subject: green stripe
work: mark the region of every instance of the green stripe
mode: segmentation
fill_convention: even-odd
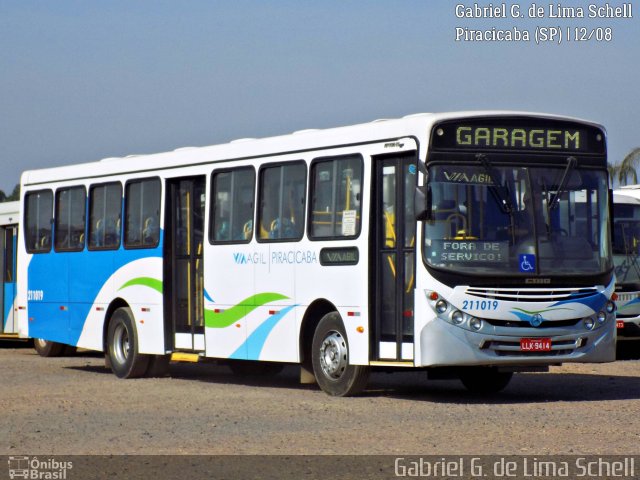
[[[205,326],[211,328],[225,328],[244,317],[257,308],[271,302],[279,300],[288,299],[286,296],[276,293],[265,292],[249,297],[234,306],[229,308],[222,312],[216,313],[212,310],[205,310]]]
[[[132,286],[140,285],[141,286],[145,286],[153,289],[157,291],[161,294],[163,293],[163,281],[148,277],[139,277],[128,281],[117,290],[121,290],[127,287]]]

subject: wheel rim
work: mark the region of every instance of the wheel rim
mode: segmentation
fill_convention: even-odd
[[[324,339],[320,347],[320,363],[323,374],[330,379],[336,380],[340,378],[344,372],[347,366],[348,350],[346,342],[340,332],[332,331]]]
[[[125,364],[129,356],[130,347],[130,343],[128,331],[124,325],[121,324],[116,327],[114,334],[114,354],[117,362],[121,364]]]

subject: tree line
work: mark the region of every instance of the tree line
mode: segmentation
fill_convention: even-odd
[[[638,178],[637,169],[640,163],[640,146],[631,150],[619,164],[609,164],[608,167],[611,185],[617,183],[621,186],[638,184]]]
[[[20,199],[20,185],[16,184],[11,194],[7,195],[4,191],[0,189],[0,202],[3,202],[16,201]]]

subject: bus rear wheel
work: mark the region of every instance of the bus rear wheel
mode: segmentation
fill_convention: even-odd
[[[343,323],[337,312],[332,312],[325,315],[317,325],[312,342],[312,362],[314,375],[318,384],[323,391],[333,396],[352,396],[361,393],[366,386],[369,374],[369,366],[349,365],[349,347]]]
[[[472,393],[481,394],[486,394],[497,393],[503,390],[509,383],[513,375],[513,372],[501,372],[494,368],[488,367],[467,368],[460,372],[459,377],[464,386]]]
[[[34,341],[34,347],[38,354],[42,357],[58,357],[64,354],[66,345],[56,342],[48,341],[37,337]]]
[[[116,310],[111,318],[108,329],[107,343],[108,345],[108,362],[114,374],[120,378],[135,378],[144,376],[148,369],[150,358],[148,355],[140,354],[138,350],[139,343],[137,337],[137,333],[134,326],[132,311],[126,307],[121,307]]]

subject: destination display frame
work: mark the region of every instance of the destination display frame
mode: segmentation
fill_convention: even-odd
[[[483,117],[448,120],[435,124],[431,133],[430,142],[432,151],[481,151],[518,152],[564,154],[591,154],[604,155],[606,151],[606,136],[603,130],[593,125],[543,118],[536,119],[505,116],[507,117]]]

